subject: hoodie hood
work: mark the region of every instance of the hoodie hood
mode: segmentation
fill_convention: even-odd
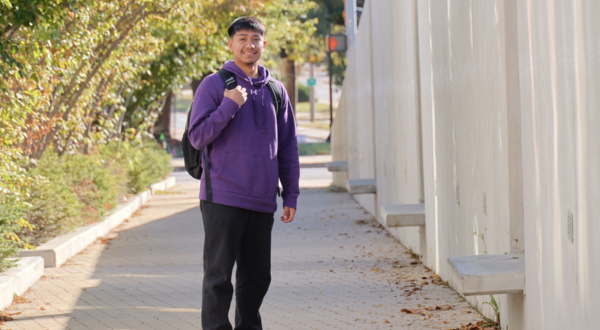
[[[235,74],[238,81],[238,85],[241,81],[246,81],[249,85],[257,87],[265,86],[271,77],[269,72],[266,68],[261,65],[258,66],[259,78],[251,79],[242,69],[237,66],[233,60],[225,62],[222,68]]]
[[[267,135],[267,126],[266,128],[267,118],[266,108],[264,102],[266,85],[270,79],[270,72],[260,64],[258,67],[259,78],[251,78],[231,60],[226,62],[223,66],[222,69],[226,70],[235,74],[238,84],[239,85],[247,89],[248,97],[247,102],[251,100],[253,114],[255,127],[256,130],[261,130],[263,134]]]

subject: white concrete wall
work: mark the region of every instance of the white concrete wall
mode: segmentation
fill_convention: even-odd
[[[346,125],[347,125],[345,101],[345,98],[342,90],[342,95],[339,104],[335,111],[331,135],[331,141],[332,161],[347,161]],[[333,186],[340,188],[346,189],[348,175],[348,171],[341,171],[337,172],[332,172],[333,180]]]
[[[376,164],[377,182],[377,209],[381,210],[382,205],[397,204],[415,204],[423,201],[421,154],[418,64],[416,13],[416,0],[403,1],[379,0],[370,3],[373,70],[373,94],[375,134],[375,149],[378,156]],[[388,228],[389,232],[406,246],[419,254],[425,254],[420,250],[419,227],[408,227],[406,228]],[[382,218],[378,217],[379,222],[384,223]]]
[[[348,174],[348,179],[364,179],[375,178],[375,163],[376,155],[374,146],[373,123],[373,104],[372,71],[371,42],[371,30],[370,7],[367,2],[364,8],[354,46],[347,54],[348,65],[345,75],[344,90],[349,92],[344,93],[345,100],[347,144]],[[377,216],[376,203],[376,195],[369,194],[365,195],[354,195],[355,199],[369,212],[374,216]]]
[[[350,178],[377,178],[378,195],[356,198],[375,215],[380,205],[425,202],[427,254],[424,262],[444,279],[449,280],[448,256],[524,252],[526,257],[526,294],[498,295],[503,329],[598,329],[595,313],[600,307],[600,222],[594,218],[600,211],[600,95],[595,90],[600,84],[600,20],[595,16],[600,10],[600,3],[589,0],[559,1],[520,0],[454,1],[428,0],[378,0],[366,2],[356,45],[348,54],[349,64],[344,85],[346,139],[340,139],[346,147]],[[388,229],[396,238],[415,251],[419,250],[419,237],[415,229]],[[487,316],[493,318],[488,296],[467,298]],[[567,236],[569,214],[573,215],[573,241]],[[485,234],[485,242],[473,232]]]
[[[527,302],[527,329],[596,329],[600,327],[597,320],[600,303],[600,223],[598,219],[600,212],[600,94],[597,90],[600,85],[600,58],[597,53],[600,42],[600,1],[531,1],[519,1],[519,41],[521,70],[523,164],[524,178],[525,237]],[[567,216],[570,211],[573,215],[574,229],[573,242],[567,237]]]
[[[519,104],[518,94],[508,88],[507,77],[516,74],[517,63],[506,59],[506,43],[517,45],[516,36],[506,39],[506,10],[511,1],[475,1],[429,2],[422,1],[419,10],[419,30],[422,97],[424,156],[427,163],[425,197],[427,212],[428,247],[432,250],[428,262],[442,277],[449,278],[449,266],[446,259],[453,256],[508,253],[522,247],[522,226],[511,226],[511,210],[523,203],[514,196],[521,197],[520,166],[511,166],[511,159],[520,156],[520,144],[508,142],[514,132],[519,133],[519,125],[509,124],[509,118],[514,121],[513,109],[508,109],[507,104]],[[488,295],[468,299],[488,316],[493,316],[490,306],[481,304],[489,299]],[[505,296],[500,298],[501,316],[517,318],[508,312]],[[515,224],[522,223],[522,217],[515,211]],[[472,234],[484,234],[484,239]]]

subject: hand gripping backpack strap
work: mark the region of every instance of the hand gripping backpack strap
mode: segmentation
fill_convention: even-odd
[[[282,92],[278,84],[272,78],[267,82],[267,86],[275,104],[276,114],[277,115],[279,114],[279,110],[283,107],[283,101]],[[222,69],[217,72],[225,84],[225,87],[229,90],[233,89],[238,86],[237,81],[234,73],[224,69]]]
[[[227,90],[230,90],[236,88],[238,84],[237,85],[237,80],[235,74],[227,70],[223,69],[222,69],[217,72],[223,81]]]

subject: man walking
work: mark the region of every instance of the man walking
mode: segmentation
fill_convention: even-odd
[[[262,329],[259,309],[270,284],[271,235],[280,180],[283,187],[282,195],[284,211],[281,221],[287,223],[293,221],[299,190],[299,162],[295,123],[293,111],[284,87],[279,81],[275,81],[281,91],[281,105],[277,101],[267,85],[271,79],[269,71],[258,63],[266,48],[266,28],[260,20],[252,17],[243,17],[234,21],[229,28],[229,48],[235,60],[224,63],[223,69],[234,75],[238,86],[229,90],[219,74],[210,75],[203,80],[195,94],[188,133],[191,144],[197,149],[205,148],[202,162],[204,171],[201,179],[200,204],[205,229],[203,297],[202,306],[202,326],[204,330],[232,330],[228,317],[233,291],[231,280],[233,265],[237,262],[236,285],[236,307],[235,330]]]

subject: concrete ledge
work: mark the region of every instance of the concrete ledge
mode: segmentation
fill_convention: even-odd
[[[78,228],[72,232],[64,235],[59,236],[38,247],[34,251],[24,250],[18,252],[20,257],[30,257],[37,256],[43,258],[45,267],[59,267],[66,261],[84,249],[98,238],[106,235],[125,220],[133,215],[140,207],[148,202],[156,191],[165,190],[175,185],[176,180],[173,176],[162,181],[151,185],[149,189],[135,196],[126,203],[119,205],[113,213],[104,220],[100,222]]]
[[[27,291],[31,286],[39,280],[44,273],[44,260],[40,257],[26,257],[28,258],[12,259],[10,260],[17,260],[17,266],[9,269],[0,275],[0,310],[4,309],[12,304],[14,294],[21,295]]]
[[[397,204],[395,205],[384,205],[381,209],[381,214],[387,227],[398,227],[421,226],[425,225],[425,204]]]
[[[329,172],[347,171],[348,169],[348,162],[346,161],[336,161],[328,163],[327,162],[326,166]]]
[[[174,177],[169,177],[164,180],[151,185],[150,186],[151,193],[154,194],[158,191],[164,191],[169,189],[175,186],[176,182],[176,178]]]
[[[512,254],[464,256],[447,258],[450,265],[451,278],[456,290],[465,296],[476,295],[501,294],[512,293],[523,293],[525,285],[525,262],[523,254],[510,253]]]
[[[349,179],[347,185],[349,194],[371,194],[376,193],[376,179]]]

